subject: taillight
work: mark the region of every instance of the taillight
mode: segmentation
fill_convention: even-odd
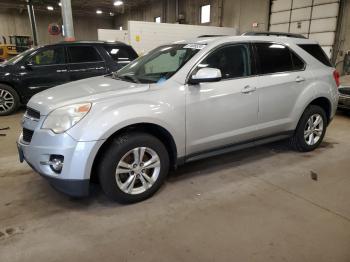
[[[336,83],[337,87],[339,87],[340,83],[340,76],[338,72],[336,71],[338,70],[334,70],[333,75],[333,77]]]

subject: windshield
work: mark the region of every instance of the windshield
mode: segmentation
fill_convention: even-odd
[[[205,47],[205,45],[189,44],[175,44],[158,47],[144,56],[137,59],[117,72],[113,74],[113,77],[127,81],[138,83],[160,83],[165,81],[172,76],[183,66],[201,49]]]
[[[35,48],[30,48],[32,49],[29,49],[19,54],[18,55],[13,57],[5,62],[4,64],[12,65],[17,63],[19,61],[23,59],[23,57],[24,57],[28,54],[32,52]]]

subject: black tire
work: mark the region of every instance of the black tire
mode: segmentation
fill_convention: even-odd
[[[328,123],[326,114],[324,110],[324,109],[319,106],[315,105],[309,105],[305,110],[302,116],[299,121],[298,125],[293,136],[291,137],[290,141],[290,145],[296,150],[302,152],[307,152],[312,151],[318,147],[322,142],[326,132],[327,126]],[[309,145],[306,141],[304,137],[304,132],[308,121],[311,116],[315,115],[316,114],[317,114],[321,116],[323,121],[323,131],[319,139],[315,144],[311,145]]]
[[[9,115],[15,112],[18,108],[20,104],[20,100],[18,95],[16,91],[11,87],[7,85],[1,84],[0,85],[0,116],[4,116]],[[9,99],[10,95],[13,102],[9,108],[8,107],[7,109],[8,103],[6,107],[4,103],[4,98],[8,97]],[[6,97],[3,97],[4,94],[7,94]]]
[[[162,185],[169,171],[169,157],[168,152],[163,143],[154,136],[144,133],[133,132],[124,134],[118,137],[111,142],[105,150],[102,155],[101,161],[98,167],[98,173],[100,184],[102,189],[109,199],[122,203],[133,203],[145,200],[153,195]],[[116,177],[116,171],[119,161],[131,150],[140,147],[146,147],[151,149],[158,155],[160,162],[160,170],[158,174],[158,177],[151,187],[150,187],[144,192],[137,194],[132,194],[124,192],[118,185]],[[130,174],[126,175],[130,177]],[[141,181],[139,178],[139,184]]]

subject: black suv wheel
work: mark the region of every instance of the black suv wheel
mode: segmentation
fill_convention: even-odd
[[[17,93],[12,87],[2,84],[0,84],[0,116],[3,116],[8,115],[16,111],[19,105],[19,98]]]

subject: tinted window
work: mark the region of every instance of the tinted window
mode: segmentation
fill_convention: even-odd
[[[304,61],[298,56],[293,52],[291,52],[292,59],[294,68],[294,70],[303,70],[305,66]]]
[[[137,58],[137,54],[130,48],[129,47],[117,46],[104,46],[104,48],[109,54],[112,58],[114,60],[122,63],[124,60],[127,63]]]
[[[67,48],[70,56],[70,62],[72,63],[76,63],[93,62],[102,61],[102,59],[96,49],[92,46],[71,46]]]
[[[331,64],[329,59],[321,47],[317,44],[300,44],[299,46],[315,58],[325,65],[328,66],[332,67],[332,64]]]
[[[56,47],[58,48],[45,49],[47,50],[40,51],[29,59],[28,62],[34,65],[46,65],[61,64],[65,63],[65,57],[64,48],[62,47]]]
[[[280,72],[293,71],[293,64],[291,55],[289,49],[285,46],[280,44],[272,43],[259,43],[255,44],[260,65],[260,73],[265,74],[275,73]]]
[[[198,69],[205,67],[221,69],[222,78],[225,79],[241,77],[247,76],[251,75],[250,61],[250,57],[249,46],[242,44],[234,45],[223,47],[215,51],[206,58],[198,65]]]

